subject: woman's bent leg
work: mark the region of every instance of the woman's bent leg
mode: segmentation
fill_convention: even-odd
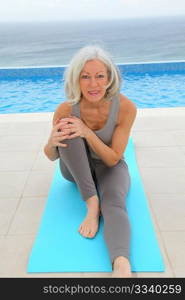
[[[87,208],[87,214],[84,220],[80,226],[78,230],[82,236],[90,238],[94,237],[98,229],[99,221],[99,200],[97,195],[96,182],[95,178],[93,178],[94,172],[92,163],[90,155],[88,153],[88,146],[86,143],[86,141],[79,137],[73,139],[64,141],[69,145],[65,148],[60,147],[58,148],[60,157],[60,165],[61,171],[66,179],[76,182],[83,198],[86,202]]]
[[[60,170],[64,178],[72,182],[76,182],[75,181],[73,177],[66,166],[63,160],[60,158]]]
[[[92,174],[93,170],[91,170],[89,161],[91,157],[88,157],[85,142],[81,137],[75,137],[77,138],[70,139],[63,141],[68,145],[66,148],[58,147],[60,158],[60,168],[62,173],[65,178],[71,181],[75,181],[77,185],[84,200],[86,200],[95,195],[97,195],[97,191],[95,183]]]

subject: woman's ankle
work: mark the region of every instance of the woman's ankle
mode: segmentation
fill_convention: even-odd
[[[118,268],[123,266],[123,265],[130,269],[130,263],[128,259],[126,257],[122,256],[117,256],[119,257],[116,257],[113,263],[113,269]]]
[[[99,215],[100,209],[98,196],[96,195],[93,196],[86,200],[87,210],[88,210],[88,214],[97,217],[95,216]]]
[[[112,276],[115,277],[131,277],[131,268],[129,260],[127,258],[123,256],[120,256],[116,258],[113,263],[113,271]]]

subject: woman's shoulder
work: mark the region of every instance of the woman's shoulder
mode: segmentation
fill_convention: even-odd
[[[119,94],[120,109],[124,111],[131,112],[137,110],[137,108],[134,102],[124,95],[123,94]]]
[[[65,101],[61,103],[60,103],[56,109],[53,116],[53,125],[54,123],[57,119],[65,118],[70,116],[72,111],[72,105],[69,101]]]
[[[119,123],[127,116],[133,118],[135,118],[137,112],[137,108],[134,102],[128,98],[124,95],[123,94],[119,94],[119,103],[120,105],[118,119],[118,123]]]

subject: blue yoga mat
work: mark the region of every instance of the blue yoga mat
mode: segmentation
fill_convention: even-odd
[[[112,270],[107,248],[103,236],[103,218],[101,217],[99,230],[94,239],[83,238],[79,233],[78,228],[86,214],[86,206],[81,196],[75,183],[70,182],[63,178],[60,171],[58,162],[49,193],[44,213],[42,218],[40,227],[29,258],[28,268],[28,272],[111,272]],[[131,226],[131,267],[133,272],[160,272],[164,271],[164,266],[158,243],[151,218],[149,208],[135,157],[133,141],[130,137],[125,153],[125,159],[128,165],[131,178],[131,186],[127,196],[127,208]]]

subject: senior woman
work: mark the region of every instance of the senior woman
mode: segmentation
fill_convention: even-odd
[[[59,105],[54,113],[53,122],[53,127],[47,144],[44,149],[46,156],[53,161],[60,158],[60,171],[66,179],[76,183],[83,199],[86,203],[87,207],[87,215],[77,230],[84,238],[93,238],[98,230],[100,212],[104,220],[104,238],[108,248],[113,269],[112,277],[131,277],[131,271],[129,259],[130,255],[130,227],[125,204],[126,197],[130,184],[130,177],[127,165],[123,156],[128,140],[131,128],[136,116],[136,107],[134,103],[126,97],[120,93],[121,77],[118,69],[108,54],[102,48],[95,46],[86,46],[78,51],[73,58],[65,72],[65,90],[67,100]]]

